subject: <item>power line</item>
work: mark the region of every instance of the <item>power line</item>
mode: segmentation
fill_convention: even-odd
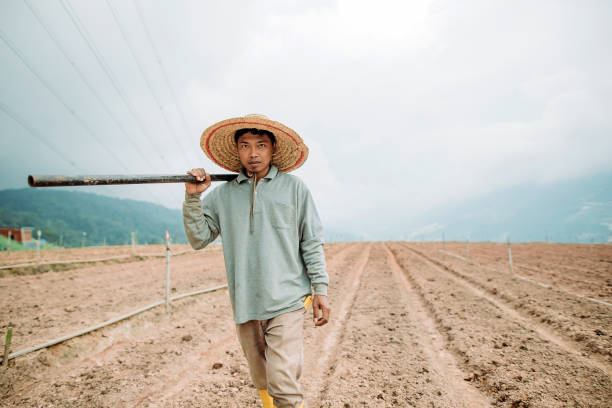
[[[0,31],[0,37],[5,43],[22,62],[30,71],[47,89],[51,94],[57,98],[64,107],[87,132],[103,149],[107,151],[110,156],[125,170],[127,170],[127,168],[117,155],[110,150],[96,135],[93,131],[76,112],[76,111],[63,100],[57,92],[29,63],[21,53],[7,37],[1,29]]]
[[[72,66],[83,82],[99,102],[121,132],[130,143],[139,156],[153,169],[156,167],[151,163],[149,158],[142,154],[142,151],[128,134],[109,108],[78,67],[68,54],[61,44],[51,31],[40,15],[32,5],[29,0],[24,0],[26,5],[39,22],[61,53]],[[163,158],[162,153],[157,153]]]
[[[20,125],[25,129],[33,136],[41,142],[48,148],[73,167],[79,171],[83,170],[75,164],[70,158],[66,156],[58,149],[38,132],[28,125],[24,119],[20,117],[7,106],[7,105],[0,101],[0,109],[8,116]]]
[[[184,131],[189,134],[188,126],[187,126],[184,114],[181,108],[173,88],[169,80],[167,73],[163,64],[159,53],[156,47],[146,23],[139,5],[137,0],[134,0],[134,4],[141,22],[144,28],[144,30],[155,55],[157,63],[160,67],[163,77],[168,88],[179,113]]]
[[[126,44],[142,75],[144,80],[160,111],[168,128],[172,134],[177,144],[185,156],[185,152],[175,132],[173,127],[172,127],[159,99],[153,89],[151,82],[140,61],[137,57],[131,44],[127,37],[116,11],[110,1],[106,0],[106,2],[110,10],[114,20],[118,27],[123,39]]]
[[[87,45],[111,83],[121,98],[128,110],[137,122],[142,132],[146,134],[144,127],[140,119],[127,99],[117,80],[116,80],[112,71],[105,62],[100,53],[97,49],[86,28],[81,22],[67,0],[59,0],[68,15],[79,33]]]
[[[93,131],[77,114],[74,109],[67,104],[59,95],[55,89],[32,67],[21,53],[8,38],[0,28],[0,37],[30,71],[47,89],[52,95],[56,97],[65,108],[101,147],[108,152],[123,169],[127,171],[127,166],[97,137]],[[36,136],[37,134],[34,130],[28,127],[23,120],[19,120],[16,114],[12,113],[5,104],[3,107],[3,111],[16,120],[23,126]],[[156,197],[159,202],[163,202],[160,196],[153,192],[149,186],[145,187]],[[59,154],[59,152],[55,149],[53,150]],[[70,160],[67,161],[72,164]]]
[[[73,117],[86,131],[124,170],[128,171],[127,167],[112,150],[111,150],[101,141],[87,124],[66,101],[60,97],[58,93],[33,67],[4,33],[0,28],[0,37],[5,43],[22,62],[30,71],[64,107]],[[149,186],[145,186],[161,203],[163,201],[160,196],[152,191]],[[16,115],[11,116],[9,108],[5,106],[3,111],[16,120]],[[33,130],[25,125],[25,121],[21,121],[20,123],[35,135],[37,134]]]

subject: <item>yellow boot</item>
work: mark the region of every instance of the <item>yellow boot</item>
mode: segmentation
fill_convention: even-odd
[[[258,389],[263,406],[263,408],[276,408],[273,403],[273,398],[269,394],[267,390],[268,389],[260,389],[259,391]]]
[[[269,394],[267,390],[265,389],[261,389],[263,390],[258,390],[263,406],[263,408],[276,408],[276,407],[273,403],[273,398]],[[303,408],[304,404],[303,401],[299,408]]]

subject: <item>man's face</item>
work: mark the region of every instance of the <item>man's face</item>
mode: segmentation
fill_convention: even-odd
[[[237,147],[240,160],[243,167],[250,173],[256,173],[258,178],[264,177],[268,172],[275,149],[269,136],[265,135],[255,135],[251,133],[245,133],[238,138]]]

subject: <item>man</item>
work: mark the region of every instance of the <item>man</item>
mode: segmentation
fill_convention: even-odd
[[[325,269],[322,227],[311,195],[304,183],[296,177],[286,174],[304,164],[309,150],[295,131],[280,123],[272,121],[261,115],[249,115],[244,117],[225,120],[205,129],[201,139],[201,146],[208,157],[221,167],[239,173],[238,177],[215,188],[200,202],[200,196],[211,184],[210,176],[202,169],[194,169],[187,173],[195,176],[199,183],[186,183],[186,195],[183,210],[185,231],[192,247],[200,250],[221,234],[229,291],[238,337],[249,365],[251,377],[260,394],[264,408],[304,407],[304,397],[299,385],[303,358],[302,330],[304,314],[312,298],[314,325],[321,326],[328,322],[330,311],[326,295],[329,279]]]

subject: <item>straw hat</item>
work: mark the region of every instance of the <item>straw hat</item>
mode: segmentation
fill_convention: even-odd
[[[270,131],[276,137],[276,152],[272,158],[272,162],[281,172],[289,172],[298,168],[305,162],[308,156],[308,149],[300,137],[295,131],[280,123],[269,119],[263,115],[252,114],[241,117],[223,120],[211,126],[204,131],[201,137],[201,148],[210,159],[221,167],[230,171],[239,172],[242,167],[240,162],[234,137],[235,132],[240,129],[249,128],[255,128]]]

